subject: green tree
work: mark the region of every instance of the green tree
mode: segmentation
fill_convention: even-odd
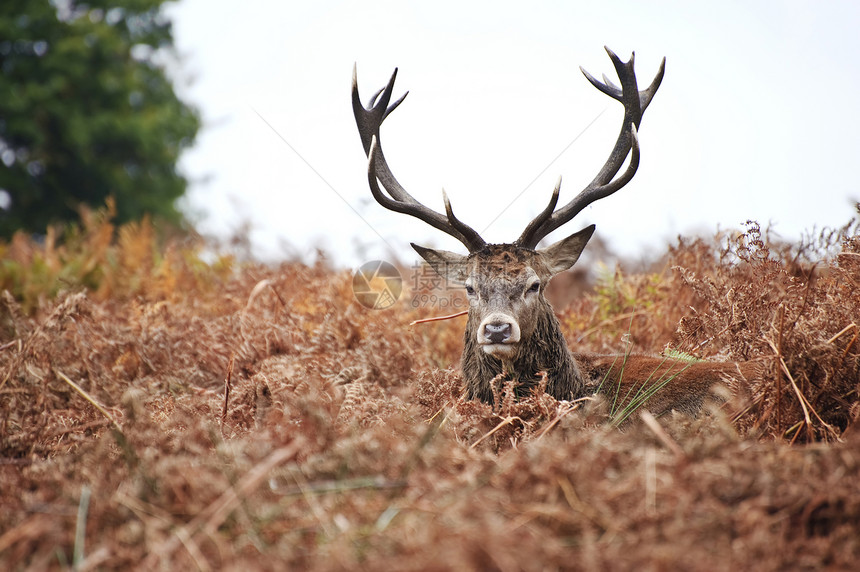
[[[200,124],[196,111],[178,99],[164,67],[174,57],[171,23],[161,10],[165,0],[2,0],[0,7],[0,237],[8,237],[19,229],[43,233],[48,224],[77,219],[79,205],[102,206],[109,195],[116,198],[117,222],[133,221],[146,213],[177,223],[183,221],[175,202],[186,190],[187,182],[175,167],[181,151],[193,142]]]

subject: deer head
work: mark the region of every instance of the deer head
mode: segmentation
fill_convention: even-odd
[[[366,109],[360,101],[355,70],[353,74],[352,101],[355,118],[368,161],[368,180],[372,194],[381,205],[391,210],[411,215],[458,239],[469,250],[467,255],[411,245],[425,261],[450,282],[464,285],[470,302],[462,366],[470,396],[492,402],[490,381],[507,374],[526,387],[536,384],[539,371],[547,374],[549,392],[560,400],[581,396],[586,381],[566,344],[557,320],[544,295],[546,285],[552,277],[574,265],[596,228],[592,225],[545,248],[536,248],[543,238],[572,219],[588,205],[617,191],[630,181],[638,168],[640,155],[637,131],[644,113],[661,83],[664,73],[665,57],[654,80],[646,90],[639,91],[634,70],[634,57],[624,63],[606,47],[622,85],[618,88],[605,75],[602,83],[583,70],[587,79],[600,91],[623,104],[625,112],[620,133],[608,159],[591,183],[566,205],[557,209],[561,180],[557,184],[547,207],[530,222],[517,240],[509,244],[487,244],[478,233],[455,216],[443,190],[444,215],[419,203],[397,181],[385,160],[380,141],[380,127],[385,118],[404,100],[406,94],[390,104],[397,69],[392,75],[387,85],[372,96]],[[616,177],[628,155],[630,160],[625,172]]]

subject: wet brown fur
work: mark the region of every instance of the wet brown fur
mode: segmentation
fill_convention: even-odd
[[[623,408],[643,395],[650,394],[643,406],[656,416],[674,410],[696,417],[707,402],[722,403],[729,395],[740,396],[751,379],[761,375],[761,364],[757,362],[713,362],[677,360],[660,356],[640,355],[602,355],[577,353],[572,355],[587,378],[586,393],[602,393],[613,408]],[[735,410],[740,404],[733,404],[730,409]]]

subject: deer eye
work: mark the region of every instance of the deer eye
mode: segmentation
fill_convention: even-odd
[[[475,295],[475,291],[473,287],[472,286],[467,284],[465,287],[467,294],[467,295],[471,296]]]
[[[540,289],[540,282],[535,282],[528,288],[527,293],[537,293]]]

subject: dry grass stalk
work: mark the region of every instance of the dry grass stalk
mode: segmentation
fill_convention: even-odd
[[[221,420],[222,428],[227,416],[231,387],[231,383],[235,359],[235,354],[231,354],[231,355],[227,370],[227,374],[225,378],[224,395],[224,399],[222,409]]]
[[[54,372],[65,382],[101,413],[120,433],[122,429],[118,422],[111,416],[103,405],[102,405],[61,371],[57,370]]]
[[[648,410],[641,410],[639,415],[643,422],[674,455],[679,458],[686,459],[686,455],[683,450],[674,439],[671,438],[662,427],[654,416]]]
[[[443,316],[438,317],[426,318],[415,320],[409,323],[409,326],[413,326],[417,324],[428,323],[440,321],[447,320],[466,315],[468,314],[468,311],[463,311],[454,314]]]

